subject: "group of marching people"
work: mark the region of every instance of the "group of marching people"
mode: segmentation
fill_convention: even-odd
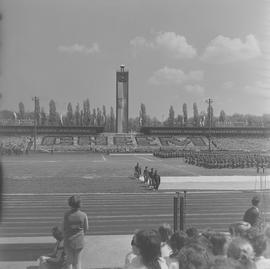
[[[140,163],[137,163],[134,170],[134,176],[138,179],[142,178],[142,182],[147,185],[149,189],[156,190],[158,190],[159,187],[161,182],[160,175],[156,172],[158,171],[153,169],[155,168],[151,168],[150,171],[146,165],[142,174],[142,170],[139,164]]]
[[[188,152],[185,152],[184,157],[186,163],[207,168],[248,168],[253,167],[260,168],[269,167],[270,163],[270,156],[254,153],[242,152],[197,152],[192,151]]]

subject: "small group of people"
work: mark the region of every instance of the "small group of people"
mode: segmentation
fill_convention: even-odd
[[[64,215],[62,228],[57,227],[57,226],[52,229],[52,234],[56,241],[55,246],[53,252],[43,256],[39,257],[39,269],[81,269],[81,253],[84,246],[84,236],[88,229],[88,219],[86,214],[80,210],[81,204],[81,198],[77,195],[72,195],[68,200],[68,204],[70,208]]]
[[[157,170],[154,170],[154,168],[151,168],[150,171],[146,165],[145,168],[142,173],[142,171],[141,166],[137,163],[134,169],[134,174],[135,178],[139,179],[142,178],[142,182],[146,185],[147,185],[149,189],[154,190],[158,190],[160,185],[161,181],[160,175],[158,174]]]
[[[258,200],[257,197],[251,199],[254,203],[252,207],[246,211],[243,218],[247,221],[240,221],[229,226],[228,232],[219,232],[209,229],[200,233],[195,227],[189,227],[184,231],[177,231],[173,232],[169,224],[163,224],[157,229],[137,230],[134,234],[131,243],[131,251],[125,256],[125,269],[270,269],[270,226],[267,226],[262,229],[258,225],[259,216],[258,214]]]

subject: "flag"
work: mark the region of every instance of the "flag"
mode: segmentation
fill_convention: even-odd
[[[60,114],[60,120],[62,127],[63,125],[63,116],[64,115]]]
[[[140,117],[139,120],[139,126],[142,126],[142,117]]]
[[[17,116],[16,112],[13,112],[14,118],[16,120],[17,120]]]

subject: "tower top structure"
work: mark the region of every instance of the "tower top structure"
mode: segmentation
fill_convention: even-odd
[[[123,65],[120,65],[120,71],[123,72],[124,72],[125,65],[121,64]]]

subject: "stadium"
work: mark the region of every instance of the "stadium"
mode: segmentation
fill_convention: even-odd
[[[270,269],[270,129],[269,90],[270,38],[269,1],[240,0],[235,3],[231,1],[163,1],[159,0],[141,1],[86,1],[60,0],[56,1],[4,0],[0,12],[0,249],[0,269],[248,269]]]
[[[82,197],[84,210],[88,213],[90,228],[88,236],[113,235],[130,235],[137,229],[152,228],[167,222],[176,229],[182,220],[185,229],[194,227],[201,231],[209,229],[222,232],[226,232],[231,224],[240,221],[251,196],[258,194],[262,202],[261,209],[265,223],[270,221],[269,180],[268,172],[269,160],[269,129],[260,128],[212,129],[211,151],[209,151],[208,129],[176,128],[158,128],[144,127],[138,134],[122,133],[104,133],[102,128],[37,127],[36,150],[34,150],[33,126],[1,126],[1,148],[4,171],[2,223],[0,229],[2,238],[20,237],[25,238],[47,238],[50,233],[49,227],[61,224],[66,199],[75,192]],[[33,243],[7,244],[4,240],[1,249],[5,260],[14,260],[14,253],[23,252],[26,257],[17,259],[33,260],[52,245],[39,242],[38,247],[33,249]],[[161,177],[161,184],[157,193],[134,177],[133,173],[136,162],[141,166],[157,169]],[[194,154],[213,154],[222,156],[226,159],[235,160],[235,167],[233,161],[228,161],[227,167],[205,167],[186,158]],[[174,211],[173,199],[178,195],[184,196],[185,208],[184,217],[175,224],[175,218],[179,218],[178,213]],[[241,158],[249,160],[242,165]],[[56,209],[50,210],[56,205]]]
[[[14,260],[14,253],[21,259],[33,261],[47,249],[51,247],[51,241],[43,242],[50,234],[48,227],[61,226],[62,214],[65,210],[65,202],[71,194],[79,194],[83,201],[83,208],[87,213],[91,229],[87,234],[89,240],[96,236],[126,236],[125,240],[138,229],[151,229],[166,223],[176,230],[196,229],[201,233],[210,230],[223,233],[227,233],[234,223],[240,222],[252,196],[257,195],[261,202],[260,211],[264,225],[270,221],[269,195],[270,187],[269,177],[270,159],[270,128],[259,126],[215,126],[210,124],[198,127],[194,126],[170,127],[141,126],[139,132],[128,132],[128,109],[121,105],[116,107],[116,126],[119,132],[105,132],[104,126],[51,126],[38,124],[36,112],[34,121],[5,120],[0,126],[1,155],[4,169],[2,222],[0,228],[2,238],[1,251],[3,255],[2,259],[6,261]],[[160,178],[158,187],[155,187],[155,175],[150,182],[141,176],[143,169],[156,170]],[[27,238],[30,243],[18,243],[8,244],[8,240],[15,238]],[[19,257],[22,251],[26,258]],[[139,166],[141,175],[136,174]],[[82,260],[87,261],[87,255]]]

